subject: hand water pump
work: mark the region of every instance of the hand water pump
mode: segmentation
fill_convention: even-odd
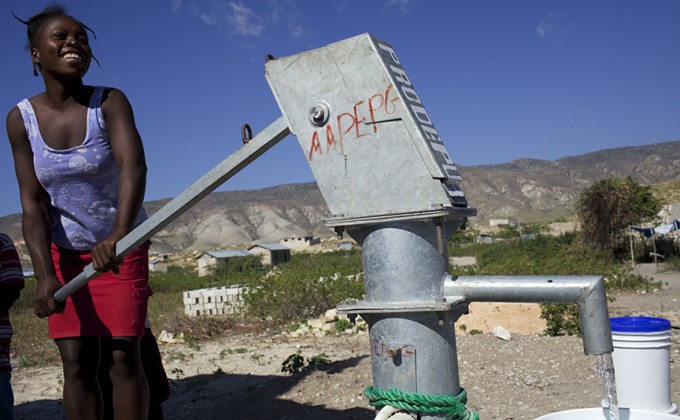
[[[364,271],[365,300],[339,306],[340,313],[359,314],[368,322],[373,379],[371,391],[377,398],[386,397],[392,406],[401,407],[400,398],[436,396],[450,397],[417,409],[403,409],[402,418],[436,419],[469,417],[459,381],[454,322],[465,313],[470,301],[551,302],[579,304],[586,354],[608,354],[613,350],[604,285],[600,276],[516,277],[453,277],[448,274],[447,240],[476,211],[469,207],[461,185],[460,174],[393,47],[366,33],[321,48],[266,62],[266,76],[283,115],[146,221],[117,244],[117,254],[126,255],[291,132],[297,138],[330,211],[327,225],[354,238],[361,245]],[[97,274],[91,266],[54,295],[60,301]]]

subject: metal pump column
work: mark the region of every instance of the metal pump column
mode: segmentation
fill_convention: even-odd
[[[370,344],[374,386],[385,390],[396,388],[406,392],[433,395],[457,395],[460,391],[454,323],[467,306],[463,305],[453,306],[441,298],[442,276],[446,275],[447,265],[438,248],[437,227],[433,222],[397,222],[382,224],[348,231],[362,244],[366,295],[365,300],[338,308],[348,313],[360,313],[369,324]],[[426,416],[422,418],[441,418]]]

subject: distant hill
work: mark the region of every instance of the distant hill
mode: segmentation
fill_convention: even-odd
[[[482,223],[492,218],[511,218],[526,222],[554,220],[573,213],[575,201],[583,190],[599,179],[630,176],[639,183],[649,185],[680,179],[680,140],[641,146],[610,149],[548,161],[525,158],[501,164],[459,167],[470,206],[477,209],[479,215],[471,220],[471,224]],[[325,238],[333,236],[334,232],[322,223],[328,216],[327,207],[315,182],[285,185],[257,190],[220,192],[212,193],[153,237],[154,251],[171,252],[179,250],[200,250],[260,242],[274,242],[286,237],[311,235]],[[16,239],[21,238],[20,215],[10,215],[0,218],[0,229]],[[145,207],[150,214],[157,211],[171,199],[146,202]]]
[[[155,249],[169,252],[180,249],[201,250],[259,242],[277,242],[286,237],[313,236],[327,238],[334,235],[334,231],[325,227],[323,221],[328,215],[328,210],[316,183],[303,183],[286,185],[258,190],[216,192],[209,195],[180,217],[158,233],[153,239]],[[145,203],[145,208],[149,214],[153,214],[171,200],[167,199]]]
[[[680,178],[680,141],[674,141],[642,146],[608,149],[582,155],[562,158],[554,161],[547,161],[532,159],[521,159],[502,164],[461,167],[460,171],[463,178],[463,186],[471,206],[477,208],[479,216],[474,222],[486,221],[490,218],[513,218],[523,221],[536,221],[553,219],[573,213],[575,202],[582,191],[597,180],[614,177],[620,178],[630,176],[642,185],[651,185],[666,181]]]

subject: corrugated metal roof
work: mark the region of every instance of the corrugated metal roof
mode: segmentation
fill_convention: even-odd
[[[271,251],[284,250],[290,250],[290,248],[284,245],[277,243],[266,243],[262,244],[257,244],[249,248],[250,249],[254,249],[252,248],[259,247],[264,248]]]
[[[217,259],[224,259],[228,258],[237,257],[252,256],[252,254],[246,250],[211,250],[204,253],[207,254]]]

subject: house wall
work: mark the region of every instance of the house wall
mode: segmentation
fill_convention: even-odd
[[[260,256],[261,262],[264,265],[270,265],[272,264],[272,260],[270,251],[264,248],[259,247],[256,247],[249,249],[249,252],[255,255],[256,255]]]
[[[259,247],[254,247],[248,250],[253,254],[259,255],[261,259],[261,263],[264,265],[275,265],[287,262],[291,260],[290,250],[279,250],[271,251],[267,249],[257,246]]]
[[[149,271],[158,272],[167,272],[168,270],[168,265],[166,262],[162,261],[158,261],[154,262],[150,262],[149,265]]]
[[[290,248],[296,249],[309,247],[320,243],[321,242],[320,238],[316,237],[298,237],[294,238],[287,238],[280,241],[281,244],[286,246]]]
[[[198,266],[198,276],[204,276],[210,274],[210,268],[215,266],[217,263],[217,259],[207,254],[205,254],[198,258],[197,262]]]
[[[275,265],[287,262],[291,260],[290,250],[278,250],[276,251],[271,251],[271,255],[270,257],[272,265]]]

